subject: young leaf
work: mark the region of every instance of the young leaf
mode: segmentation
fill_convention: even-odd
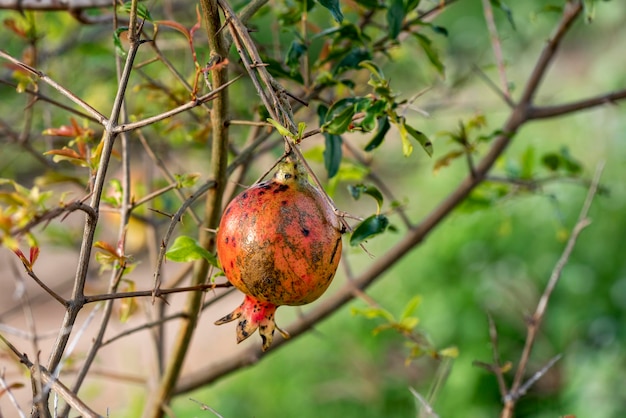
[[[417,296],[413,297],[407,304],[404,308],[400,318],[403,319],[412,316],[415,311],[419,306],[420,305],[422,300],[421,296]]]
[[[273,119],[267,117],[267,121],[275,127],[279,133],[281,135],[285,137],[291,138],[293,137],[292,133],[278,122]]]
[[[367,239],[379,234],[385,231],[389,224],[388,218],[382,214],[376,214],[378,215],[373,215],[367,218],[358,225],[353,232],[350,241],[350,246],[356,246],[358,245]]]
[[[216,267],[218,265],[216,257],[201,246],[199,244],[196,240],[188,236],[183,236],[176,237],[176,239],[166,254],[167,259],[176,262],[188,262],[203,258],[212,265]]]
[[[340,7],[339,0],[317,0],[322,6],[329,10],[336,22],[342,23],[344,17]]]

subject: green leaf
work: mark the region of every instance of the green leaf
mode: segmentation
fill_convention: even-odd
[[[372,197],[376,200],[378,208],[377,214],[379,212],[383,204],[384,199],[382,193],[375,187],[371,185],[359,184],[355,185],[348,185],[348,189],[352,197],[357,201],[363,193]]]
[[[402,319],[412,316],[415,311],[419,306],[420,305],[422,300],[421,296],[417,295],[417,296],[413,297],[406,305],[400,317]]]
[[[438,52],[433,48],[431,40],[425,36],[419,33],[412,33],[416,38],[420,44],[420,45],[426,54],[429,60],[439,73],[443,76],[445,72],[445,68],[439,57]]]
[[[325,141],[325,147],[323,155],[324,159],[324,164],[328,174],[328,178],[332,178],[336,175],[339,170],[340,165],[342,158],[342,138],[338,135],[324,133]]]
[[[378,119],[378,129],[376,133],[368,143],[365,147],[364,150],[369,152],[381,145],[383,141],[385,136],[389,130],[391,125],[390,126],[389,118],[385,116],[385,117]]]
[[[395,319],[391,313],[386,310],[382,308],[375,307],[363,308],[365,309],[357,308],[352,308],[350,312],[354,315],[360,315],[366,318],[370,319],[381,318],[385,319],[390,322],[395,322]]]
[[[128,27],[121,27],[117,29],[116,30],[113,35],[115,48],[117,53],[121,56],[125,56],[125,52],[120,38],[120,34],[126,31],[128,31]]]
[[[285,64],[286,63],[292,70],[300,67],[300,59],[307,50],[307,46],[300,41],[294,40],[291,44],[288,50]]]
[[[547,168],[552,171],[557,171],[559,168],[561,161],[561,160],[558,154],[554,153],[550,153],[543,155],[543,156],[541,160],[542,164]]]
[[[353,232],[350,241],[350,246],[356,246],[368,239],[385,231],[389,224],[388,218],[382,214],[376,214],[378,215],[373,215],[367,218],[358,225]]]
[[[427,136],[420,131],[418,131],[412,127],[406,124],[403,124],[408,133],[415,139],[418,141],[428,155],[432,157],[433,151],[433,147],[432,143]]]
[[[176,188],[188,188],[193,187],[196,183],[201,174],[198,173],[189,173],[185,174],[173,174],[177,184]]]
[[[144,3],[137,3],[137,16],[142,19],[149,21],[153,21],[153,20],[147,7]],[[132,2],[126,2],[117,8],[118,13],[130,14],[132,6]]]
[[[402,25],[404,20],[405,14],[405,9],[403,0],[389,0],[389,4],[386,15],[388,26],[388,32],[390,39],[395,40],[400,33],[402,29]]]
[[[352,123],[352,119],[356,112],[355,106],[351,106],[345,108],[325,123],[320,128],[322,132],[331,134],[335,135],[339,135],[345,133],[348,129]]]
[[[336,22],[342,23],[343,19],[343,14],[340,7],[339,0],[317,0],[322,6],[329,10]]]
[[[452,346],[443,349],[439,351],[439,355],[443,357],[456,358],[458,357],[459,353],[458,347]]]
[[[405,6],[405,12],[408,13],[412,11],[418,7],[420,2],[420,0],[407,0],[407,2]]]
[[[275,128],[279,133],[282,136],[290,138],[293,138],[293,134],[285,127],[283,126],[278,122],[271,118],[267,118],[266,121],[275,127]]]
[[[166,259],[176,262],[189,262],[203,258],[210,264],[216,267],[218,266],[216,257],[201,246],[199,244],[196,240],[188,236],[183,235],[176,238],[174,242],[166,253]]]
[[[351,69],[357,68],[362,61],[369,60],[371,59],[371,53],[367,49],[359,48],[357,49],[351,49],[349,53],[344,56],[335,67],[333,71],[333,75],[337,75]]]

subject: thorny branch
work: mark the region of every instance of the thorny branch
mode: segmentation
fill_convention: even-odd
[[[497,158],[503,153],[519,129],[530,120],[552,117],[626,99],[626,89],[572,103],[554,106],[534,106],[533,98],[562,38],[581,10],[581,2],[568,2],[565,8],[562,21],[542,52],[518,102],[508,101],[511,105],[511,113],[502,127],[502,134],[495,138],[489,151],[455,190],[417,225],[403,215],[408,234],[384,255],[375,260],[370,268],[333,294],[318,302],[313,309],[288,327],[290,334],[295,337],[312,328],[317,322],[331,314],[382,275],[394,264],[420,243],[475,187],[486,179]],[[64,95],[88,113],[83,116],[96,121],[105,127],[105,151],[96,178],[92,179],[92,199],[89,205],[81,204],[74,209],[87,212],[80,264],[87,266],[99,212],[99,202],[112,145],[117,135],[140,128],[223,96],[228,86],[237,79],[215,83],[216,89],[175,109],[134,123],[118,122],[122,109],[123,99],[134,56],[141,42],[136,37],[131,45],[110,118],[104,116],[43,73],[0,51],[0,56],[40,79]],[[157,297],[179,291],[193,292],[196,302],[200,291],[221,285],[198,284],[178,289],[161,289],[161,270],[168,242],[182,216],[198,198],[209,192],[221,196],[224,178],[250,159],[257,148],[269,135],[260,134],[226,167],[223,161],[215,163],[213,176],[196,190],[173,216],[163,239],[154,274],[155,281],[153,290],[88,296],[83,293],[87,267],[77,270],[75,287],[70,300],[59,299],[69,305],[62,329],[71,329],[78,312],[85,304],[99,300],[111,300],[124,297],[150,296]],[[221,0],[212,5],[220,4],[226,18],[225,42],[233,41],[252,80],[272,117],[292,128],[296,127],[290,109],[279,84],[268,73],[245,26],[246,19],[264,4],[266,0],[252,1],[238,17],[226,1]],[[172,394],[183,393],[215,380],[235,370],[257,363],[263,354],[259,348],[251,347],[242,353],[196,371],[176,381],[186,348],[177,351],[175,363],[155,401],[166,402]],[[69,336],[67,332],[67,338],[59,337],[47,369],[42,369],[43,380],[62,396],[67,403],[85,416],[95,416],[75,395],[48,373],[58,365]],[[525,383],[521,383],[524,371],[532,345],[531,341],[526,357],[523,356],[508,398],[504,378],[499,384],[503,397],[514,403],[553,363],[548,365]],[[158,319],[105,341],[100,338],[99,347],[138,330],[156,326],[172,319],[189,318],[187,311]],[[536,310],[541,313],[535,327],[538,327],[558,278],[551,280]],[[46,213],[35,222],[18,232],[26,232],[33,227],[70,211],[67,206]],[[492,323],[495,370],[502,370],[497,353],[497,333]],[[220,207],[219,200],[212,199],[208,205],[210,209],[205,219],[213,219]],[[204,267],[195,272],[194,283],[206,277]],[[423,15],[404,23],[404,29],[409,30]],[[160,415],[163,405],[159,403],[149,412],[155,416]],[[452,1],[442,1],[441,5],[427,13],[435,14]],[[215,118],[222,121],[221,130],[229,125],[226,116],[222,115]],[[195,315],[204,308],[195,303],[190,315]],[[208,232],[202,242],[206,247],[211,248]],[[133,8],[130,28],[136,28]],[[287,341],[281,340],[275,342],[273,350]],[[126,213],[132,210],[126,195]],[[287,141],[297,152],[299,157],[306,163],[298,149]],[[571,234],[577,236],[586,224]],[[119,276],[112,276],[114,283]],[[526,340],[534,341],[535,335]]]
[[[319,303],[309,312],[286,328],[292,338],[288,342],[308,330],[354,298],[354,287],[364,289],[385,273],[393,265],[424,240],[459,203],[479,184],[484,180],[497,159],[505,150],[519,129],[530,120],[528,111],[537,88],[565,33],[582,9],[581,2],[569,3],[555,32],[542,51],[523,91],[522,98],[514,107],[501,129],[502,134],[496,137],[487,153],[477,164],[474,172],[464,179],[455,190],[451,193],[415,227],[409,230],[407,234],[383,256],[376,258],[367,270],[353,280]],[[264,354],[259,347],[253,346],[235,356],[223,360],[218,364],[210,364],[182,377],[176,388],[176,393],[184,393],[214,381],[231,372],[257,363]],[[268,351],[275,350],[288,341],[280,339]]]

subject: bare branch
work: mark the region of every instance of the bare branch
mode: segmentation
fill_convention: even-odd
[[[521,396],[519,392],[522,385],[522,380],[525,374],[529,358],[551,296],[561,276],[562,271],[568,261],[580,234],[590,223],[588,216],[589,209],[597,191],[600,178],[604,166],[600,164],[597,169],[591,186],[579,215],[578,220],[571,233],[570,237],[562,254],[554,268],[544,291],[540,299],[533,315],[529,320],[524,348],[522,352],[511,388],[505,397],[504,402],[504,407],[501,414],[502,418],[512,418],[517,399]]]
[[[1,57],[11,62],[22,70],[30,74],[35,76],[53,88],[79,106],[85,110],[90,115],[102,125],[106,125],[108,121],[104,115],[103,115],[87,103],[49,77],[44,73],[14,58],[3,50],[0,50],[0,57]]]
[[[563,115],[607,104],[614,104],[618,101],[626,98],[626,89],[620,90],[605,94],[584,99],[574,102],[550,106],[533,106],[528,109],[528,115],[529,119],[544,119]]]

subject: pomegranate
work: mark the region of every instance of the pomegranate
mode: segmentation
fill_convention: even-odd
[[[275,325],[274,317],[277,307],[283,305],[302,305],[312,302],[322,295],[330,284],[338,266],[342,249],[340,221],[320,192],[308,182],[306,170],[291,153],[280,164],[272,180],[253,185],[233,199],[224,211],[217,234],[217,255],[225,275],[232,284],[246,295],[242,304],[232,312],[214,323],[219,325],[239,319],[237,327],[237,341],[241,342],[258,329],[261,337],[263,352],[271,345],[275,328],[285,337],[289,335]]]

